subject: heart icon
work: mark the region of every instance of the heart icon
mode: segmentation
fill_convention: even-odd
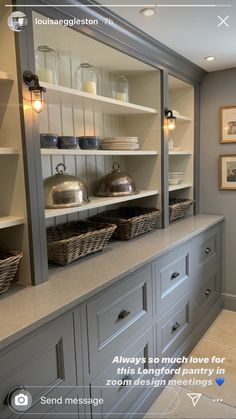
[[[220,387],[224,382],[225,381],[223,377],[218,377],[215,379],[216,385],[217,383]]]

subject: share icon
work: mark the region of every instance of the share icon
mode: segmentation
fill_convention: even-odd
[[[202,395],[201,393],[187,393],[187,395],[191,400],[194,408],[196,406],[199,400]]]

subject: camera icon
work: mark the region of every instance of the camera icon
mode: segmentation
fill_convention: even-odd
[[[16,394],[14,401],[16,406],[28,406],[29,402],[29,398],[28,395],[21,393],[17,395]]]

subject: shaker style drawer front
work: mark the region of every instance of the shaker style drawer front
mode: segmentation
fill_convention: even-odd
[[[192,243],[191,243],[175,251],[160,259],[155,265],[157,296],[157,311],[160,315],[167,311],[171,304],[173,304],[179,300],[192,286],[192,276],[190,271],[192,263]]]
[[[123,354],[117,350],[116,356],[127,360],[127,362],[121,363],[111,363],[91,384],[91,393],[92,397],[100,398],[104,398],[104,404],[97,407],[92,407],[92,417],[99,417],[99,419],[112,417],[119,418],[119,419],[129,413],[132,405],[142,393],[147,390],[145,386],[131,385],[134,383],[138,384],[136,380],[146,378],[142,373],[142,369],[148,368],[147,362],[145,362],[135,366],[133,362],[128,362],[128,358],[138,358],[147,360],[154,355],[154,343],[153,328],[151,328],[133,344]]]
[[[129,338],[141,329],[152,317],[152,276],[151,265],[130,277],[120,285],[113,288],[99,297],[87,304],[87,316],[89,339],[90,364],[92,369],[102,368],[104,361],[107,365],[107,357],[112,355],[113,351],[117,350],[117,343],[121,348],[123,343],[125,344]]]
[[[76,385],[75,365],[75,356],[73,346],[73,319],[71,313],[58,320],[50,323],[50,326],[40,330],[38,334],[30,336],[29,338],[9,351],[4,353],[0,357],[0,416],[5,418],[12,417],[12,411],[4,403],[5,398],[16,388],[20,386],[24,387],[31,395],[33,399],[33,404],[38,402],[38,400],[43,394],[48,392],[51,394],[57,392],[58,386],[73,386]],[[60,389],[60,396],[64,392],[68,392],[68,387],[66,390]],[[52,386],[52,390],[48,389]]]
[[[163,356],[169,356],[174,355],[181,345],[190,334],[192,330],[193,325],[192,314],[193,305],[192,298],[192,292],[190,292],[174,306],[172,310],[163,316],[157,325],[157,342],[159,353]]]
[[[217,263],[220,257],[220,227],[218,226],[214,227],[207,231],[203,233],[196,239],[196,243],[197,263],[200,268],[213,264]]]
[[[220,272],[216,267],[209,272],[208,272],[201,282],[200,285],[198,297],[197,311],[197,315],[198,321],[207,313],[217,300],[219,298],[221,290],[221,283],[220,276],[221,278]]]

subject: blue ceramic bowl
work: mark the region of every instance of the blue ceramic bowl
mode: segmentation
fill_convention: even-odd
[[[56,148],[57,146],[58,140],[58,136],[55,134],[42,133],[41,135],[40,133],[40,144],[41,148]]]
[[[59,136],[58,138],[58,142],[57,147],[60,149],[75,149],[77,146],[77,141],[76,137],[70,136]]]
[[[100,141],[99,137],[93,136],[81,136],[79,137],[78,138],[78,143],[80,148],[84,150],[91,150],[98,149],[99,147]]]

